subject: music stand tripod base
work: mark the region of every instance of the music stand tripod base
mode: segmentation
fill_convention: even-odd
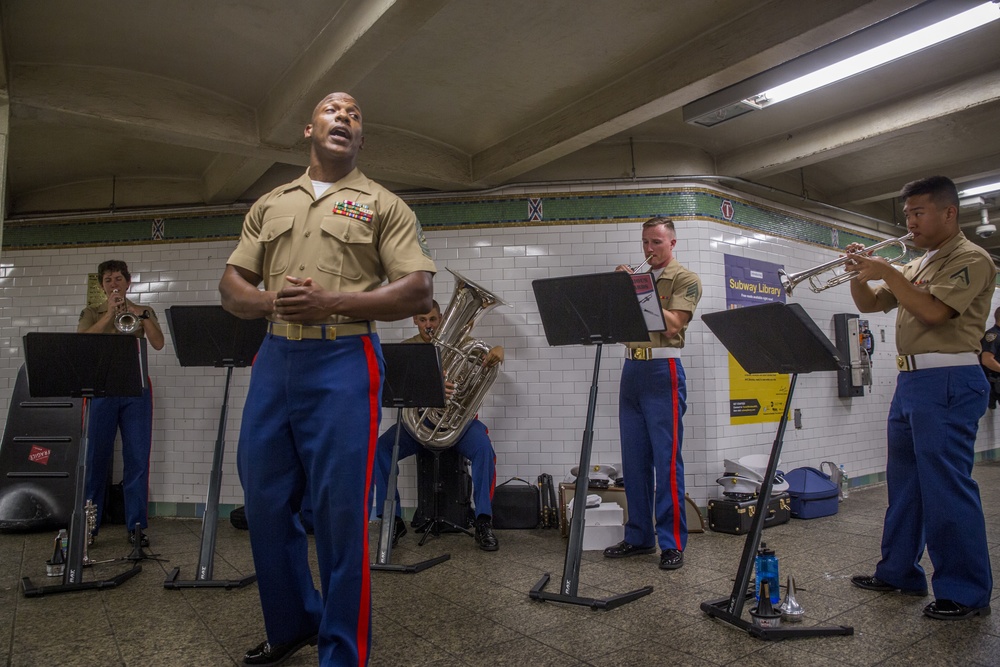
[[[220,306],[172,306],[166,310],[167,320],[181,366],[226,368],[226,373],[217,436],[213,451],[213,459],[203,520],[196,580],[178,580],[180,568],[176,566],[164,580],[163,587],[171,591],[186,588],[222,588],[227,590],[243,587],[257,581],[256,573],[235,580],[213,579],[215,548],[218,527],[218,510],[221,492],[228,403],[233,369],[250,365],[266,334],[267,323],[262,319],[244,320],[231,315]]]
[[[444,385],[439,356],[434,345],[382,344],[382,352],[386,367],[382,401],[383,407],[396,407],[396,430],[392,452],[381,526],[375,561],[370,564],[370,570],[414,574],[451,559],[449,553],[413,564],[393,564],[389,562],[392,555],[392,532],[396,514],[396,495],[398,472],[398,457],[403,419],[403,409],[409,407],[444,407]]]
[[[40,597],[48,594],[108,589],[117,587],[140,572],[142,568],[140,564],[135,564],[132,568],[115,576],[110,579],[66,584],[60,584],[48,586],[35,586],[28,577],[22,577],[22,583],[24,597]]]
[[[141,396],[145,387],[145,340],[116,335],[34,332],[24,335],[25,363],[32,397],[84,397],[84,403],[80,442],[76,468],[74,509],[70,520],[66,560],[62,584],[36,587],[27,576],[22,578],[24,597],[38,597],[50,594],[104,589],[117,587],[141,571],[141,566],[136,562],[131,569],[105,580],[83,581],[84,554],[87,529],[84,510],[87,456],[88,452],[91,403],[93,397]],[[55,368],[60,368],[59,374],[50,371]]]
[[[653,592],[653,586],[648,586],[626,593],[617,595],[602,599],[581,597],[576,595],[565,595],[542,590],[548,583],[550,579],[550,574],[546,572],[539,581],[529,592],[529,596],[536,600],[558,602],[583,606],[588,606],[595,610],[610,610],[626,604]]]
[[[235,588],[241,588],[255,582],[257,579],[256,573],[247,576],[241,579],[229,580],[209,579],[211,580],[177,580],[181,569],[176,566],[167,577],[163,584],[164,588],[172,590],[178,590],[182,588],[223,588],[227,590]]]
[[[779,640],[808,637],[853,635],[853,628],[846,626],[822,626],[764,628],[742,619],[744,603],[754,595],[747,593],[755,554],[759,544],[789,415],[789,409],[799,373],[838,370],[843,364],[836,349],[799,305],[776,302],[706,314],[701,318],[747,373],[789,373],[790,379],[785,404],[775,435],[751,525],[746,537],[733,588],[730,597],[702,602],[700,608],[704,613],[741,629],[760,640]]]
[[[575,491],[575,499],[585,499],[589,488],[589,478],[587,472],[590,468],[601,356],[604,344],[648,339],[648,331],[631,277],[623,272],[608,273],[534,280],[532,284],[547,339],[550,345],[595,345],[595,356]],[[581,509],[574,512],[571,520],[562,580],[559,593],[544,592],[550,576],[547,572],[529,592],[530,599],[588,606],[594,609],[610,610],[652,593],[654,587],[648,586],[604,599],[577,596],[585,522],[586,502]]]

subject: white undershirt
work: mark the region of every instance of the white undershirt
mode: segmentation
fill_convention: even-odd
[[[937,249],[926,252],[922,259],[920,264],[918,267],[918,271],[922,270],[938,251],[940,249]]]
[[[324,182],[313,180],[311,180],[312,186],[313,187],[316,199],[319,199],[334,183],[328,182]]]

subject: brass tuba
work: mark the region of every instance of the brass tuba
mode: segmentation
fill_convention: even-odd
[[[481,340],[467,339],[472,328],[485,314],[497,306],[507,304],[491,292],[449,269],[455,277],[456,284],[449,304],[442,318],[441,324],[431,342],[438,348],[445,377],[455,385],[455,389],[444,408],[408,408],[402,411],[403,424],[414,438],[430,449],[445,449],[454,445],[474,417],[499,372],[498,366],[485,367],[483,361],[491,348]]]

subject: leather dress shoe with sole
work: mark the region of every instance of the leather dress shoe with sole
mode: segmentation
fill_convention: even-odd
[[[490,552],[499,550],[499,543],[493,531],[491,520],[477,520],[475,527],[475,540],[481,550]]]
[[[299,650],[308,645],[316,645],[318,639],[317,634],[313,633],[299,640],[281,644],[273,645],[266,640],[246,653],[243,660],[243,665],[254,665],[275,666],[281,664]]]
[[[860,588],[880,592],[893,592],[898,591],[904,595],[920,597],[928,595],[928,589],[901,589],[874,576],[856,575],[851,578],[851,583]]]
[[[631,544],[623,540],[617,544],[605,549],[603,555],[608,558],[622,558],[632,556],[652,554],[656,552],[656,546],[642,547]]]
[[[683,565],[683,552],[675,549],[666,549],[661,554],[659,568],[663,570],[675,570],[681,568]]]
[[[923,611],[924,615],[937,620],[964,620],[980,616],[986,616],[992,613],[989,606],[978,608],[965,606],[953,601],[944,599],[940,599],[932,602],[925,607]]]

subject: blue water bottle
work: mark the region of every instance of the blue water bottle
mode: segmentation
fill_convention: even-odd
[[[778,604],[781,599],[780,594],[778,560],[773,550],[767,548],[766,543],[761,542],[755,561],[755,597],[759,602],[761,585],[763,581],[767,581],[770,600],[772,604]]]

